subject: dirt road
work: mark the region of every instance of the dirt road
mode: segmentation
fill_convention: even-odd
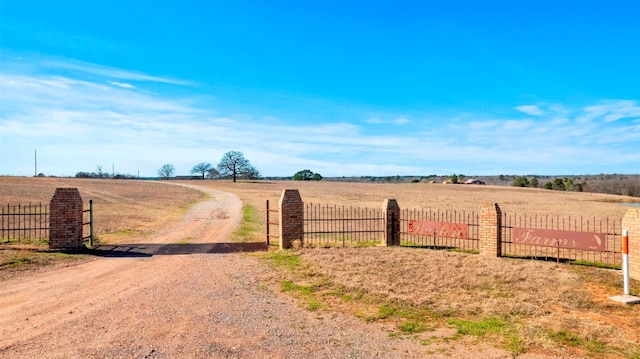
[[[240,220],[242,203],[235,195],[204,188],[196,188],[210,194],[211,198],[192,207],[180,222],[158,231],[158,235],[141,244],[100,247],[102,255],[91,261],[1,282],[0,297],[0,358],[84,358],[88,357],[175,358],[241,358],[416,357],[424,357],[426,348],[414,341],[390,338],[379,326],[338,314],[309,312],[301,308],[260,279],[268,276],[270,269],[253,257],[240,253],[221,253],[233,248],[225,243]]]

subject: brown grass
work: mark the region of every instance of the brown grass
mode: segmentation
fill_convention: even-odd
[[[157,228],[177,218],[193,203],[204,198],[204,194],[192,189],[170,185],[160,182],[127,180],[50,178],[0,177],[0,200],[2,204],[35,203],[49,203],[57,187],[73,187],[78,188],[86,207],[89,199],[93,199],[95,225],[94,230],[99,241],[113,243],[125,241],[130,242],[135,241],[155,232]]]
[[[289,272],[287,288],[297,288],[305,307],[343,310],[367,319],[388,322],[400,332],[420,328],[427,331],[416,335],[425,342],[453,340],[456,336],[437,339],[434,332],[464,325],[478,325],[481,338],[516,353],[523,352],[562,355],[640,358],[640,306],[626,307],[610,301],[608,297],[622,293],[620,272],[600,269],[534,261],[503,258],[486,258],[471,254],[408,248],[376,248],[308,249],[297,252],[307,267]],[[486,186],[463,186],[428,184],[373,184],[322,182],[273,182],[263,183],[208,181],[201,184],[237,194],[246,204],[256,207],[263,219],[266,198],[275,209],[283,189],[298,188],[305,202],[371,207],[380,207],[384,198],[396,198],[402,208],[427,208],[453,210],[479,210],[485,202],[499,203],[504,213],[604,219],[621,219],[627,209],[619,201],[633,201],[623,196],[587,193],[557,192],[540,189]],[[632,292],[640,292],[640,283],[633,281]]]
[[[493,326],[486,334],[478,334],[482,340],[506,347],[516,353],[524,351],[579,356],[640,358],[640,306],[631,307],[615,304],[606,297],[622,293],[620,272],[600,269],[504,258],[484,258],[476,255],[410,248],[376,248],[304,249],[292,255],[301,259],[304,267],[276,274],[290,280],[288,287],[304,293],[309,308],[316,310],[346,310],[366,319],[392,323],[396,332],[417,332],[416,337],[425,342],[455,340],[462,325]],[[262,224],[265,217],[265,199],[276,209],[282,189],[298,188],[305,202],[367,207],[380,207],[384,198],[396,198],[402,208],[427,208],[453,210],[479,211],[484,202],[499,203],[504,213],[603,218],[622,218],[627,208],[616,202],[627,197],[589,193],[567,193],[525,188],[428,184],[376,184],[321,182],[257,182],[199,181],[190,183],[235,193],[249,206],[254,207]],[[0,178],[1,203],[49,201],[56,187],[78,187],[84,199],[94,198],[99,235],[112,241],[130,240],[176,218],[189,204],[203,197],[199,192],[156,182],[135,181],[20,178]],[[263,239],[263,227],[247,235],[257,240]],[[633,281],[632,292],[640,293],[640,283]],[[442,329],[446,334],[439,339],[434,333]]]
[[[305,203],[316,203],[346,205],[381,208],[384,198],[395,198],[402,209],[421,208],[432,209],[479,211],[485,202],[498,203],[504,213],[531,214],[543,214],[553,216],[563,216],[567,215],[602,218],[621,218],[628,208],[622,205],[618,201],[633,201],[632,197],[593,193],[562,192],[539,189],[498,186],[452,185],[419,183],[385,184],[351,183],[320,181],[262,181],[233,183],[229,181],[203,181],[196,184],[235,193],[246,203],[250,204],[263,211],[267,198],[275,209],[283,189],[298,189]]]
[[[370,247],[366,248],[328,248],[306,249],[288,253],[292,257],[299,257],[301,263],[280,274],[286,278],[282,290],[295,292],[304,307],[326,308],[348,312],[367,320],[386,323],[394,335],[402,335],[409,328],[423,328],[409,334],[426,343],[445,343],[459,338],[455,329],[459,332],[467,325],[473,327],[470,335],[516,353],[526,352],[562,356],[622,358],[637,358],[640,353],[640,306],[625,306],[611,301],[607,297],[621,294],[621,277],[618,271],[543,262],[503,258],[487,258],[471,254],[411,248]],[[632,292],[640,292],[640,282],[632,281]]]

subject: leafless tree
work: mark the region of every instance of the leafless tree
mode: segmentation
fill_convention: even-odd
[[[99,178],[103,178],[104,176],[103,169],[102,171],[103,166],[101,165],[97,165],[97,177]]]
[[[175,172],[175,167],[171,164],[164,164],[157,172],[159,177],[163,179],[167,180],[174,176]]]
[[[235,151],[230,151],[225,153],[217,167],[221,175],[226,176],[232,176],[234,182],[236,182],[238,176],[253,178],[257,178],[259,175],[258,170],[254,168],[241,152]]]
[[[218,170],[214,168],[210,168],[207,173],[208,178],[212,179],[217,177],[219,176],[219,172]]]
[[[191,171],[191,174],[199,174],[203,177],[201,178],[204,179],[206,174],[212,167],[211,163],[206,163],[202,162],[193,167]]]

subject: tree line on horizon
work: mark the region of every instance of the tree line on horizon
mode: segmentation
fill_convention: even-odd
[[[462,183],[467,178],[479,179],[490,185],[541,188],[551,190],[602,193],[640,197],[640,174],[606,174],[561,176],[529,175],[525,176],[511,175],[481,176],[466,176],[462,174],[455,174],[447,176],[438,175],[418,176],[355,176],[325,177],[308,169],[301,170],[290,176],[262,177],[258,171],[240,151],[228,151],[222,158],[219,164],[214,168],[210,163],[202,162],[192,167],[191,174],[202,178],[217,179],[231,179],[235,182],[238,178],[248,180],[284,180],[354,182],[383,183],[440,183],[444,181],[451,183]],[[137,175],[104,172],[99,164],[95,172],[77,172],[75,178],[134,179],[140,179]],[[172,179],[175,175],[175,167],[171,164],[165,164],[157,172],[159,179]],[[44,173],[39,173],[36,177],[45,177]]]
[[[201,176],[202,179],[230,178],[235,182],[240,178],[251,180],[255,180],[260,178],[260,173],[240,151],[230,151],[224,154],[217,167],[213,167],[210,163],[202,162],[195,165],[191,170],[191,174]],[[165,164],[157,171],[159,178],[167,180],[175,177],[175,167],[171,164]]]

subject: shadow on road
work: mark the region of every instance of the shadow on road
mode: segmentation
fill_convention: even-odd
[[[209,253],[213,254],[267,251],[267,245],[263,242],[253,242],[249,243],[213,243],[191,244],[133,244],[99,245],[88,251],[92,254],[103,257],[150,257],[156,255],[204,254]]]

